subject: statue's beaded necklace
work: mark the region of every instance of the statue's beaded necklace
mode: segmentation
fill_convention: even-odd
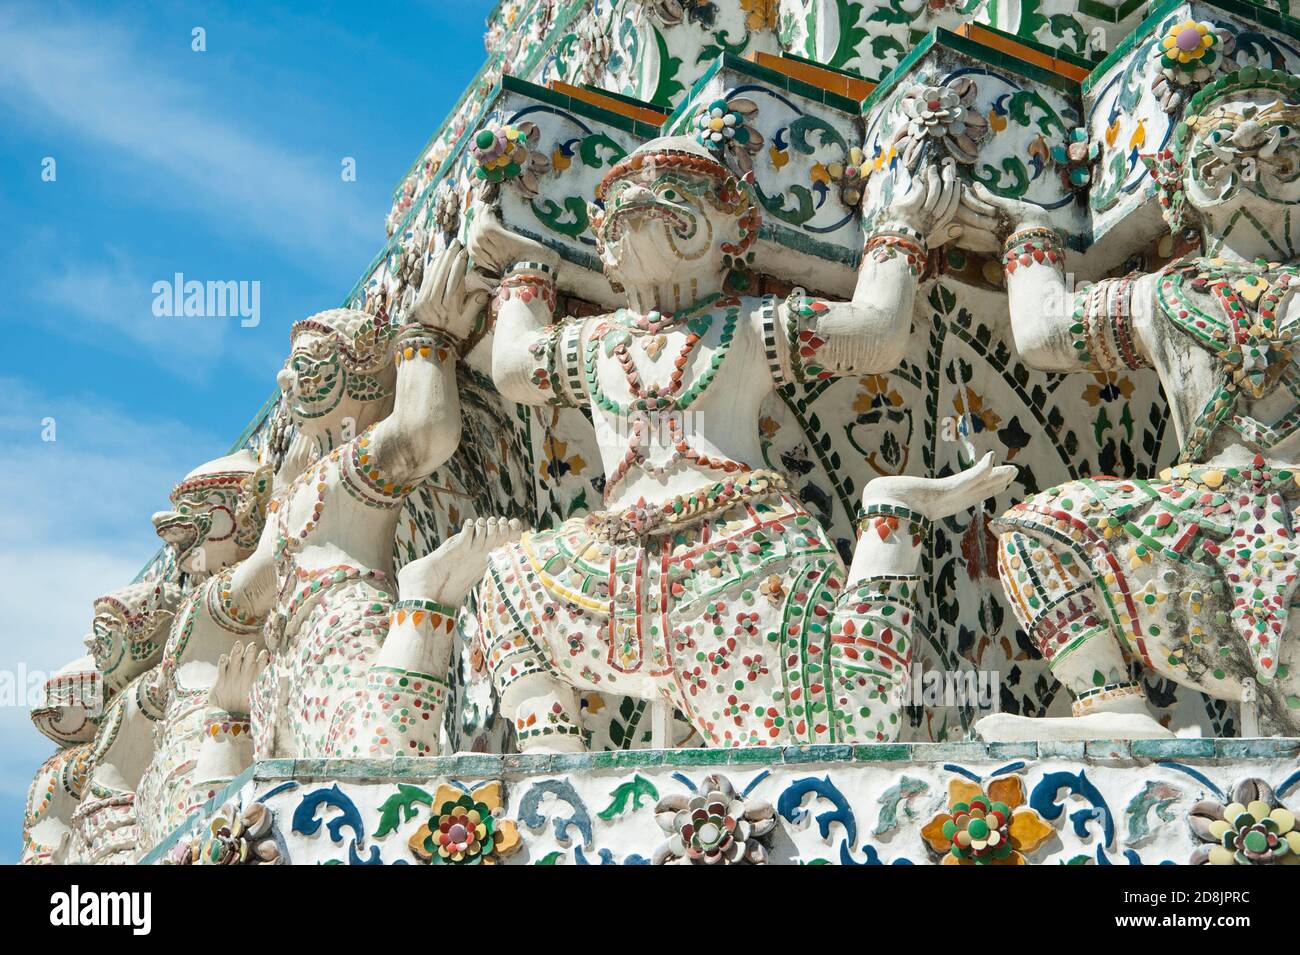
[[[1225,424],[1260,449],[1270,449],[1300,427],[1300,373],[1292,362],[1293,344],[1300,330],[1300,322],[1282,323],[1283,302],[1299,284],[1297,267],[1264,262],[1244,263],[1201,259],[1170,267],[1157,283],[1157,303],[1169,320],[1205,349],[1216,354],[1222,364],[1222,380],[1190,428],[1179,461],[1191,463],[1202,460],[1218,427]],[[1238,405],[1242,397],[1261,399],[1280,381],[1297,401],[1286,414],[1270,425],[1240,412]],[[1203,307],[1206,294],[1219,304],[1215,312]]]
[[[643,318],[629,318],[623,309],[615,315],[618,324],[607,324],[597,329],[586,344],[585,371],[589,393],[599,408],[624,417],[639,411],[684,411],[703,395],[718,373],[733,341],[740,310],[739,302],[728,300],[719,346],[711,357],[708,367],[690,387],[682,389],[686,368],[694,351],[712,326],[714,314],[711,310],[697,314],[715,301],[718,296],[712,296],[675,315],[658,315],[654,312]],[[632,335],[626,324],[632,324],[639,331],[654,334],[685,320],[688,332],[667,385],[645,387],[630,353]],[[616,357],[634,400],[625,405],[612,398],[601,388],[598,377],[597,349],[603,346],[606,357]]]
[[[662,477],[681,459],[727,473],[750,469],[738,462],[706,455],[689,446],[680,416],[705,394],[720,370],[733,342],[741,308],[740,300],[713,295],[675,314],[653,312],[641,318],[621,309],[611,321],[598,326],[585,344],[584,369],[589,395],[596,408],[631,421],[628,451],[606,482],[605,497],[636,466],[657,477]],[[645,385],[631,355],[630,347],[634,332],[655,335],[684,321],[688,332],[667,385]],[[717,311],[707,310],[712,304],[725,309],[719,343],[702,374],[687,387],[684,376],[693,354],[712,326]],[[649,414],[664,415],[673,451],[666,463],[653,466],[644,451]],[[632,398],[627,404],[614,399],[601,388],[598,375],[598,352],[600,348],[619,363]]]

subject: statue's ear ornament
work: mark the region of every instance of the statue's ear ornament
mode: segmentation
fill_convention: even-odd
[[[1171,232],[1177,234],[1189,225],[1189,217],[1183,183],[1183,167],[1173,151],[1168,148],[1156,153],[1143,154],[1139,157],[1150,173],[1157,186],[1157,193],[1163,216]]]
[[[266,506],[271,495],[273,470],[270,464],[263,464],[244,478],[240,485],[238,500],[235,513],[236,531],[236,542],[239,547],[252,549],[256,545],[265,521]]]

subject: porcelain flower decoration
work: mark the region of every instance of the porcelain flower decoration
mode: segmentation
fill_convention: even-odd
[[[768,851],[761,841],[776,825],[775,811],[769,803],[750,801],[738,794],[728,779],[719,775],[710,775],[703,780],[699,789],[691,796],[680,794],[664,798],[656,806],[656,821],[670,837],[654,854],[655,864],[699,865],[766,864]]]
[[[500,783],[490,782],[468,792],[443,784],[434,795],[433,805],[438,807],[427,822],[410,837],[409,847],[416,856],[428,863],[463,865],[495,864],[498,858],[516,850],[521,842],[514,822],[500,819],[503,810]]]
[[[1055,832],[1033,809],[1025,806],[1025,793],[1022,779],[1014,774],[991,779],[986,786],[963,778],[951,779],[949,786],[949,809],[931,819],[922,830],[922,836],[934,853],[943,853],[942,865],[1026,865],[1026,857]]]
[[[1260,778],[1245,779],[1234,787],[1230,801],[1222,803],[1211,800],[1199,802],[1189,812],[1189,824],[1194,834],[1203,844],[1194,851],[1190,860],[1191,864],[1242,865],[1300,864],[1300,832],[1296,828],[1296,818],[1293,812],[1282,805],[1271,787]]]
[[[978,146],[989,134],[988,120],[974,107],[979,88],[970,77],[962,77],[945,86],[914,85],[905,92],[898,103],[906,123],[896,133],[895,144],[905,166],[912,168],[922,148],[928,142],[943,144],[958,163],[969,164],[977,160]]]
[[[476,165],[475,178],[491,187],[507,181],[515,181],[525,195],[537,195],[539,176],[550,170],[550,160],[545,154],[534,149],[540,137],[540,130],[532,122],[515,125],[491,124],[478,131],[470,148]]]

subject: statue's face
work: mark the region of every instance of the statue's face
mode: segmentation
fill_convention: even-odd
[[[288,407],[297,422],[310,421],[327,415],[339,405],[345,395],[346,373],[335,339],[314,330],[304,330],[294,337],[291,353],[277,379],[279,386],[288,399]]]
[[[87,638],[86,643],[103,678],[105,688],[116,692],[157,662],[167,630],[157,622],[160,615],[153,615],[142,627],[138,619],[134,628],[128,617],[129,610],[125,604],[110,598],[102,598],[96,602],[91,634]]]
[[[234,485],[201,487],[189,487],[183,482],[172,496],[173,509],[155,514],[152,519],[157,533],[172,549],[179,569],[190,576],[202,576],[220,571],[245,556],[236,540],[239,487]]]
[[[743,209],[725,209],[719,199],[720,184],[716,178],[678,169],[658,169],[648,162],[642,168],[612,184],[607,194],[601,231],[604,260],[615,278],[625,283],[668,282],[685,271],[696,277],[715,273],[720,279],[724,272],[721,243],[735,236]]]
[[[1273,91],[1263,91],[1255,97],[1244,93],[1240,98],[1216,103],[1209,111],[1188,121],[1194,129],[1184,162],[1186,196],[1192,208],[1221,215],[1247,207],[1266,216],[1284,211],[1277,207],[1300,203],[1300,104],[1279,99]]]

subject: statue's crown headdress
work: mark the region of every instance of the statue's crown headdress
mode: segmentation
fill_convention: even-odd
[[[335,339],[345,367],[350,371],[370,376],[392,365],[395,330],[384,314],[374,315],[355,309],[332,309],[317,313],[294,323],[291,330],[291,339],[306,331],[315,331]]]
[[[1188,103],[1181,120],[1175,128],[1172,138],[1172,156],[1179,164],[1184,160],[1187,147],[1190,143],[1199,117],[1207,115],[1217,103],[1248,93],[1273,91],[1292,101],[1300,102],[1300,77],[1283,71],[1252,67],[1245,67],[1216,79],[1194,95]]]
[[[614,165],[597,186],[595,195],[598,201],[604,201],[613,185],[618,181],[638,175],[648,164],[658,171],[676,169],[715,179],[721,184],[740,179],[737,172],[723,162],[710,150],[688,135],[658,138],[645,143]]]

